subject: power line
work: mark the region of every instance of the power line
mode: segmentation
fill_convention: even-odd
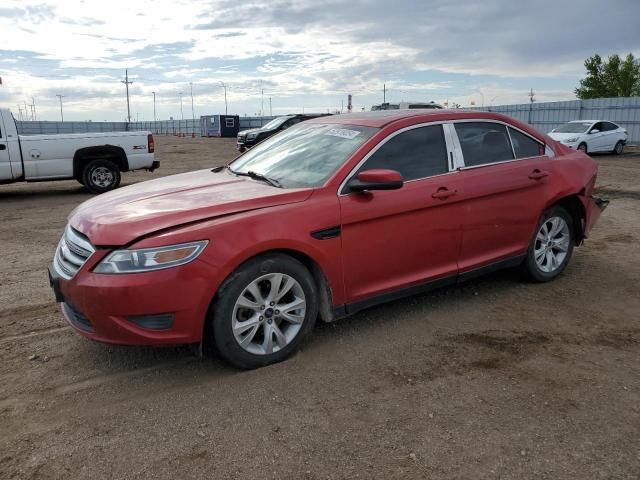
[[[126,68],[125,73],[125,79],[123,82],[121,79],[121,83],[124,83],[126,87],[127,107],[127,113],[128,123],[131,123],[130,105],[129,94],[129,85],[133,83],[133,81],[129,81],[128,78],[128,71]]]

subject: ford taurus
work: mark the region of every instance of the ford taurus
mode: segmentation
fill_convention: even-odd
[[[608,202],[592,196],[597,172],[597,164],[581,151],[571,149],[520,122],[496,113],[437,110],[409,110],[345,114],[306,121],[270,138],[223,167],[177,175],[129,186],[87,201],[72,212],[49,271],[50,281],[65,318],[79,333],[95,341],[131,345],[162,345],[211,342],[223,358],[240,368],[254,368],[286,359],[312,330],[316,320],[333,321],[379,303],[458,282],[500,268],[517,267],[533,282],[551,281],[565,270],[575,247],[581,244]]]

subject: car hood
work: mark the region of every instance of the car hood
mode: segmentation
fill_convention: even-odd
[[[305,201],[311,194],[313,189],[282,189],[245,177],[237,177],[226,172],[214,173],[209,170],[201,170],[144,182],[129,186],[100,195],[83,203],[72,212],[69,218],[70,225],[87,236],[94,245],[113,246],[125,245],[142,236],[164,229],[226,215],[274,206]]]
[[[243,131],[238,134],[241,135],[246,135],[250,133],[259,133],[269,131],[271,130],[261,129],[263,128],[256,128],[258,129],[243,130]]]
[[[582,133],[567,133],[551,132],[547,134],[551,138],[557,141],[560,141],[572,138],[580,137],[586,134]]]

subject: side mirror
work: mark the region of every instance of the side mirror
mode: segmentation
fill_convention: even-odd
[[[361,172],[355,177],[350,180],[347,185],[351,191],[360,192],[374,190],[393,190],[401,188],[403,185],[403,179],[401,174],[397,171],[385,169],[369,169]]]
[[[593,129],[588,133],[593,134],[598,133],[601,131],[598,129]]]
[[[551,130],[551,133],[553,133],[557,130],[555,128]]]

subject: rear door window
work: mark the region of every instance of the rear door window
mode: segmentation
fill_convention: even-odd
[[[398,171],[406,181],[424,178],[448,172],[447,151],[442,125],[431,125],[411,129],[398,134],[382,145],[360,168],[358,172],[371,169],[388,169]]]
[[[462,150],[465,166],[476,166],[506,161],[515,159],[507,133],[506,126],[498,123],[484,122],[463,122],[454,124]]]
[[[508,129],[515,153],[516,158],[524,158],[544,155],[544,145],[519,131],[509,127]]]

